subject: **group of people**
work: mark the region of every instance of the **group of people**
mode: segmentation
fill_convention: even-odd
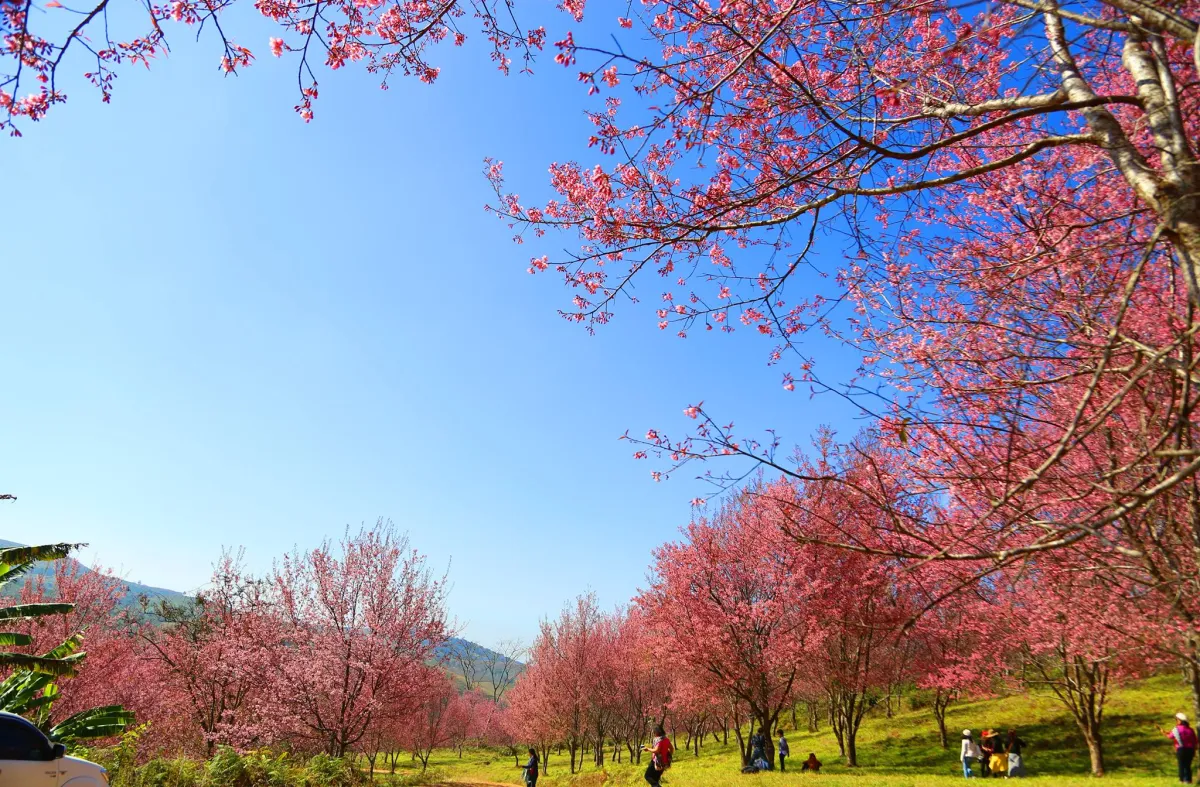
[[[642,749],[651,755],[644,777],[650,787],[660,787],[663,772],[670,767],[674,746],[661,725],[656,725],[653,730],[653,737],[651,743]],[[526,763],[517,767],[523,770],[523,776],[526,787],[535,787],[539,776],[540,764],[536,750],[531,747],[528,751],[529,757]]]
[[[968,779],[974,777],[973,766],[978,763],[980,777],[1022,777],[1026,776],[1023,751],[1027,746],[1014,729],[1009,729],[1005,737],[997,730],[983,730],[977,743],[971,729],[964,729],[962,736],[960,755],[964,776]],[[1160,730],[1174,743],[1180,784],[1193,784],[1192,767],[1198,743],[1197,736],[1184,713],[1176,713],[1176,726],[1169,730]],[[655,725],[651,743],[642,749],[652,755],[644,777],[650,787],[660,787],[663,772],[670,767],[674,746],[661,725]],[[766,757],[767,736],[760,728],[749,740],[750,762],[742,771],[749,772],[772,769],[772,764]],[[530,748],[528,762],[522,766],[526,787],[536,787],[540,763],[535,749]],[[786,761],[790,754],[788,742],[781,730],[776,749],[781,773],[786,771]],[[822,763],[811,752],[801,767],[802,771],[819,772]]]
[[[966,728],[963,732],[960,755],[964,776],[971,779],[974,775],[973,764],[978,763],[980,777],[985,778],[990,776],[1012,778],[1026,776],[1023,755],[1023,751],[1027,744],[1019,737],[1014,729],[1009,729],[1005,738],[999,731],[986,729],[981,732],[980,741],[976,742],[971,730]]]
[[[755,772],[763,770],[772,770],[772,764],[766,755],[767,736],[762,729],[751,735],[749,742],[750,755],[748,764],[743,768],[743,772]],[[782,729],[776,745],[776,752],[779,762],[779,768],[781,772],[786,772],[786,761],[790,754],[790,749]],[[822,763],[816,758],[814,753],[810,753],[807,759],[801,765],[801,771],[819,772]]]

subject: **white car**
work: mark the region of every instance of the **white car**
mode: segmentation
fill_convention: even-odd
[[[65,746],[52,742],[32,723],[20,716],[0,711],[0,787],[104,787],[108,784],[106,768],[94,763],[65,755]]]

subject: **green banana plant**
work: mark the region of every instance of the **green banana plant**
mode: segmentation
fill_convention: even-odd
[[[13,670],[0,684],[0,709],[25,716],[45,732],[52,741],[68,744],[83,740],[109,737],[120,734],[134,721],[134,714],[118,706],[103,706],[82,711],[51,726],[51,710],[61,691],[56,679],[73,676],[86,655],[80,648],[84,637],[78,632],[44,655],[36,655],[0,650],[0,668]],[[24,575],[38,562],[64,558],[80,544],[62,544],[0,549],[0,588]],[[0,624],[71,612],[75,605],[67,603],[35,603],[0,608]],[[0,648],[27,647],[33,643],[29,636],[18,632],[0,631]]]
[[[24,576],[37,563],[63,558],[82,544],[59,543],[39,546],[24,546],[0,549],[0,589]],[[24,670],[61,676],[73,675],[78,660],[67,660],[47,655],[39,656],[0,649],[0,668]],[[73,604],[59,603],[32,603],[0,608],[0,626],[17,622],[71,612]],[[0,631],[0,648],[23,647],[31,644],[30,637],[18,632]]]

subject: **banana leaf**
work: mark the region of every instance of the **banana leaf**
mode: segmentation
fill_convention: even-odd
[[[77,660],[85,655],[79,650],[84,638],[82,633],[76,633],[65,640],[53,649],[43,655],[43,658],[65,660],[72,657]]]
[[[0,652],[0,668],[4,668],[27,671],[56,676],[75,676],[80,654],[64,658],[50,658],[25,654],[6,652]]]
[[[29,546],[24,546],[0,549],[0,585],[15,580],[29,571],[35,563],[55,560],[66,557],[74,550],[85,545],[81,544],[60,543],[56,544]]]
[[[49,737],[56,742],[69,743],[74,741],[110,737],[122,733],[135,719],[134,714],[117,705],[99,707],[80,712],[59,723],[49,730]]]
[[[74,609],[74,604],[66,603],[31,603],[0,608],[0,621],[9,620],[20,620],[67,613]]]

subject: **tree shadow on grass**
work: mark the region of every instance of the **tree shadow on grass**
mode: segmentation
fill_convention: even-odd
[[[951,731],[948,749],[942,749],[936,735],[927,724],[914,723],[919,719],[900,716],[886,722],[878,720],[868,739],[859,741],[859,763],[862,768],[962,775],[959,760],[960,727]],[[1103,728],[1103,745],[1106,771],[1110,773],[1131,772],[1168,777],[1174,774],[1174,759],[1170,743],[1163,739],[1157,728],[1162,714],[1156,710],[1151,712],[1114,713],[1105,717]],[[1005,731],[1012,725],[1026,743],[1025,764],[1029,775],[1076,776],[1090,774],[1090,755],[1082,735],[1071,719],[1062,717],[1037,719],[1024,724],[1010,716],[994,727]],[[998,716],[994,702],[979,708],[981,716]],[[970,711],[969,707],[959,708],[959,716]],[[977,726],[974,730],[977,738],[981,728]]]

